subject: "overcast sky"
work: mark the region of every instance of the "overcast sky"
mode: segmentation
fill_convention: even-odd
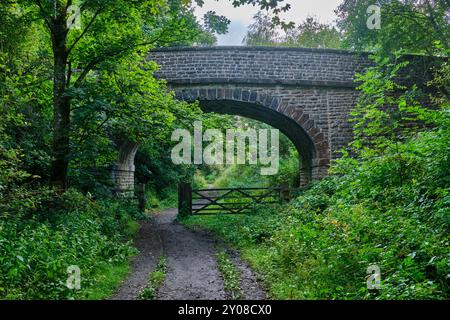
[[[218,36],[218,45],[242,45],[242,41],[246,33],[247,27],[252,21],[252,17],[257,13],[258,8],[251,6],[243,6],[236,8],[233,7],[230,0],[205,0],[205,5],[201,8],[196,8],[196,14],[200,19],[207,11],[215,11],[217,14],[226,16],[231,22],[228,34],[224,35]],[[308,16],[314,16],[318,18],[321,23],[332,23],[336,18],[334,11],[342,0],[285,0],[285,3],[290,3],[292,7],[289,12],[281,16],[287,20],[296,22],[301,22]]]

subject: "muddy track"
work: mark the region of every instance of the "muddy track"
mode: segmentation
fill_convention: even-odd
[[[229,297],[225,291],[222,277],[218,269],[216,259],[216,247],[222,247],[211,234],[201,231],[190,231],[176,221],[177,209],[170,209],[154,215],[152,221],[143,222],[135,244],[140,252],[133,265],[133,270],[131,274],[112,298],[117,299],[137,299],[140,292],[146,285],[149,273],[154,270],[161,254],[166,256],[167,269],[165,279],[157,294],[156,299],[161,300],[207,300],[228,299]],[[238,254],[230,254],[235,265],[241,273],[241,286],[246,299],[260,300],[266,298],[265,292],[260,286],[250,268],[240,260]]]
[[[132,265],[132,271],[129,277],[122,284],[116,293],[110,299],[117,300],[136,300],[140,292],[146,287],[148,279],[149,273],[154,270],[162,253],[162,242],[159,234],[156,229],[154,221],[149,219],[141,222],[141,226],[134,243],[139,252]]]
[[[165,280],[158,292],[157,299],[166,300],[173,300],[175,299],[184,300],[188,299],[199,300],[211,299],[209,300],[223,299],[227,298],[224,288],[222,279],[216,263],[214,245],[214,241],[205,234],[198,233],[194,233],[184,227],[175,221],[176,214],[176,210],[172,210],[155,216],[155,220],[159,228],[164,247],[164,251],[167,258],[167,271]]]

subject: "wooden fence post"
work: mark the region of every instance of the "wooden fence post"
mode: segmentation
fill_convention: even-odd
[[[136,186],[136,188],[135,193],[138,200],[138,207],[141,212],[144,212],[146,208],[146,203],[145,188],[145,184],[143,183],[138,183]]]
[[[290,201],[290,194],[289,185],[287,184],[282,184],[281,187],[280,194],[280,198],[281,202],[286,202]]]
[[[186,216],[192,214],[192,189],[190,184],[188,183],[180,183],[178,187],[178,213],[182,216]]]

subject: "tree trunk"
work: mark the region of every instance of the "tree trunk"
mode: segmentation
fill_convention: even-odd
[[[54,108],[53,131],[53,147],[52,145],[53,157],[51,167],[50,183],[62,191],[67,190],[67,178],[70,150],[70,98],[66,96],[66,88],[67,82],[66,78],[67,58],[67,29],[66,25],[65,12],[61,11],[54,21],[52,39],[54,62],[53,80],[54,84],[53,92]]]

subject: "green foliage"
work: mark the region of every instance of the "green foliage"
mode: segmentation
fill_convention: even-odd
[[[411,1],[389,0],[344,0],[336,10],[338,17],[338,27],[344,31],[344,40],[346,47],[359,50],[376,50],[386,56],[390,56],[394,53],[419,53],[432,55],[437,52],[434,44],[437,40],[448,49],[450,34],[450,29],[448,25],[448,1],[444,0],[430,1],[423,1],[415,0]],[[367,27],[367,21],[370,15],[367,11],[367,7],[375,4],[381,8],[381,28],[372,30]]]
[[[166,209],[173,208],[177,207],[178,203],[178,192],[177,188],[168,188],[161,190],[158,192],[151,188],[146,190],[147,206],[148,210],[158,211]]]
[[[211,32],[216,32],[219,34],[226,34],[228,30],[228,25],[229,25],[231,21],[227,18],[223,16],[217,16],[215,12],[213,11],[209,11],[205,14],[204,19],[205,29]]]
[[[396,150],[387,150],[385,155],[371,161],[352,160],[352,165],[345,164],[343,159],[338,167],[342,169],[339,176],[330,177],[318,183],[281,210],[256,210],[254,214],[243,217],[224,216],[206,217],[188,217],[187,225],[199,225],[216,232],[230,243],[240,249],[244,256],[256,270],[263,273],[273,298],[285,299],[447,299],[449,294],[448,276],[450,272],[449,205],[450,195],[448,189],[449,182],[448,132],[444,135],[441,130],[422,134],[404,145],[404,152],[408,151],[405,165],[412,174],[404,176],[402,185],[394,178],[396,173],[395,158]],[[372,264],[376,264],[381,268],[382,286],[378,293],[368,292],[366,285],[366,268]]]
[[[428,94],[414,86],[407,88],[396,84],[396,73],[407,63],[389,64],[389,60],[384,59],[362,76],[361,98],[353,113],[355,140],[351,143],[349,152],[343,149],[343,157],[334,162],[331,169],[333,175],[315,184],[283,208],[256,208],[253,214],[242,216],[189,217],[183,221],[189,226],[199,225],[215,232],[238,249],[254,268],[263,274],[272,296],[279,299],[449,299],[450,251],[450,160],[449,145],[450,137],[449,106],[445,91],[432,91]],[[381,290],[375,291],[367,289],[367,267],[375,264],[381,269]],[[438,72],[431,83],[440,87],[448,85],[448,76]],[[445,71],[448,67],[446,61],[442,66]]]
[[[111,297],[116,291],[119,285],[129,274],[131,270],[131,266],[128,260],[123,262],[111,264],[112,263],[107,263],[100,267],[96,273],[93,281],[96,285],[86,289],[84,294],[82,298],[88,300],[98,300],[107,299]]]
[[[147,184],[149,207],[173,207],[176,203],[176,187],[179,181],[193,181],[198,188],[214,183],[218,186],[273,185],[288,182],[295,187],[298,167],[298,157],[292,147],[281,150],[280,175],[261,179],[258,167],[235,166],[226,169],[207,167],[173,166],[170,157],[170,134],[175,127],[191,128],[194,120],[204,120],[204,127],[226,128],[237,123],[218,115],[202,115],[197,104],[178,103],[163,82],[152,77],[158,66],[145,60],[148,49],[164,46],[215,44],[215,35],[226,31],[229,20],[210,11],[201,22],[196,20],[189,0],[127,1],[71,1],[82,6],[82,29],[65,30],[67,1],[15,0],[0,5],[0,205],[0,299],[59,299],[107,297],[129,270],[128,258],[135,252],[128,241],[137,231],[139,216],[132,201],[109,198],[111,186],[109,167],[117,158],[117,146],[124,138],[142,143],[136,158],[138,181]],[[245,216],[187,217],[186,224],[200,224],[215,231],[239,248],[254,267],[265,274],[273,296],[282,298],[449,299],[449,255],[449,111],[448,16],[448,1],[345,1],[338,9],[340,31],[309,18],[295,29],[276,15],[290,8],[274,0],[235,0],[233,5],[253,4],[275,15],[258,14],[247,38],[247,44],[340,48],[342,35],[347,48],[376,51],[375,66],[359,77],[361,97],[353,113],[355,139],[342,158],[333,165],[334,176],[317,183],[284,208],[257,208],[254,214]],[[69,123],[61,132],[69,136],[63,159],[69,159],[69,182],[74,188],[63,194],[42,186],[50,177],[50,164],[54,158],[57,135],[53,136],[60,114],[55,113],[55,87],[62,87],[61,95],[69,99]],[[429,67],[432,77],[425,86],[399,84],[396,76],[415,63],[411,57],[398,57],[403,52],[436,55]],[[374,263],[381,267],[383,288],[376,294],[367,291],[365,284],[366,267]],[[65,285],[68,265],[77,265],[82,269],[81,291],[69,290]],[[381,4],[381,30],[369,30],[366,25],[368,4]],[[56,30],[68,35],[53,47],[51,35]],[[165,278],[162,266],[151,279],[156,285]],[[55,67],[55,57],[66,61]],[[287,36],[280,36],[277,27],[283,28]],[[281,146],[289,145],[286,138],[282,137]],[[145,296],[152,297],[155,291],[151,289]]]
[[[312,17],[307,17],[305,21],[301,23],[295,28],[288,31],[284,40],[282,44],[291,47],[323,48],[341,48],[341,34],[332,26],[318,22]]]
[[[156,297],[157,291],[164,281],[166,273],[167,266],[166,265],[166,258],[163,254],[160,258],[155,270],[150,273],[148,283],[146,287],[142,291],[139,295],[139,300],[152,300]]]
[[[136,224],[132,221],[138,217],[138,213],[124,200],[112,200],[94,201],[72,189],[62,195],[50,190],[43,189],[32,193],[33,197],[20,199],[16,197],[6,205],[2,205],[0,220],[0,263],[1,267],[0,286],[0,298],[5,299],[64,299],[88,297],[94,287],[103,281],[99,274],[109,266],[122,265],[136,252],[128,241],[136,232]],[[66,270],[71,265],[79,265],[81,272],[81,291],[68,289],[65,284],[68,277]],[[111,293],[112,288],[122,279],[117,276],[115,284],[109,281],[108,292]],[[119,272],[123,277],[126,272]],[[97,291],[97,295],[103,293]]]
[[[284,184],[290,185],[294,187],[298,187],[299,167],[300,163],[298,153],[291,141],[284,134],[280,134],[279,141],[279,153],[280,157],[278,174],[267,176],[261,175],[261,165],[236,164],[232,165],[216,165],[210,166],[204,165],[199,167],[194,177],[194,182],[204,186],[211,185],[224,188],[233,187],[259,187],[278,186]],[[224,131],[227,129],[240,130],[244,131],[250,129],[258,130],[261,129],[275,129],[272,127],[262,122],[243,117],[235,116],[220,116],[218,121],[211,121],[211,125]],[[199,181],[204,179],[206,181]]]
[[[259,11],[253,18],[253,22],[248,28],[247,34],[242,42],[249,46],[270,46],[276,44],[280,36],[272,22],[271,16],[269,14]]]
[[[240,273],[235,266],[231,260],[229,256],[225,251],[220,251],[222,252],[217,253],[217,259],[218,267],[221,273],[224,283],[225,290],[228,292],[232,300],[239,300],[242,296],[242,291],[240,285]]]
[[[197,189],[205,189],[208,187],[208,183],[205,178],[201,173],[200,171],[196,171],[193,177],[193,179],[192,188]]]
[[[286,184],[292,187],[298,187],[299,168],[300,162],[298,154],[294,147],[291,145],[288,149],[286,154],[280,156],[279,169],[277,175],[267,176],[261,175],[261,165],[229,165],[216,168],[216,172],[209,179],[211,184],[217,187],[229,188],[232,187],[263,187],[278,186]],[[284,140],[280,144],[286,143],[288,145],[292,143]]]
[[[258,12],[253,18],[253,22],[249,27],[246,35],[243,41],[246,45],[253,46],[279,46],[296,47],[319,48],[341,48],[341,33],[332,26],[320,23],[314,17],[307,17],[306,20],[300,23],[295,27],[288,28],[285,33],[278,32],[277,25],[273,23],[273,19],[268,13]]]

